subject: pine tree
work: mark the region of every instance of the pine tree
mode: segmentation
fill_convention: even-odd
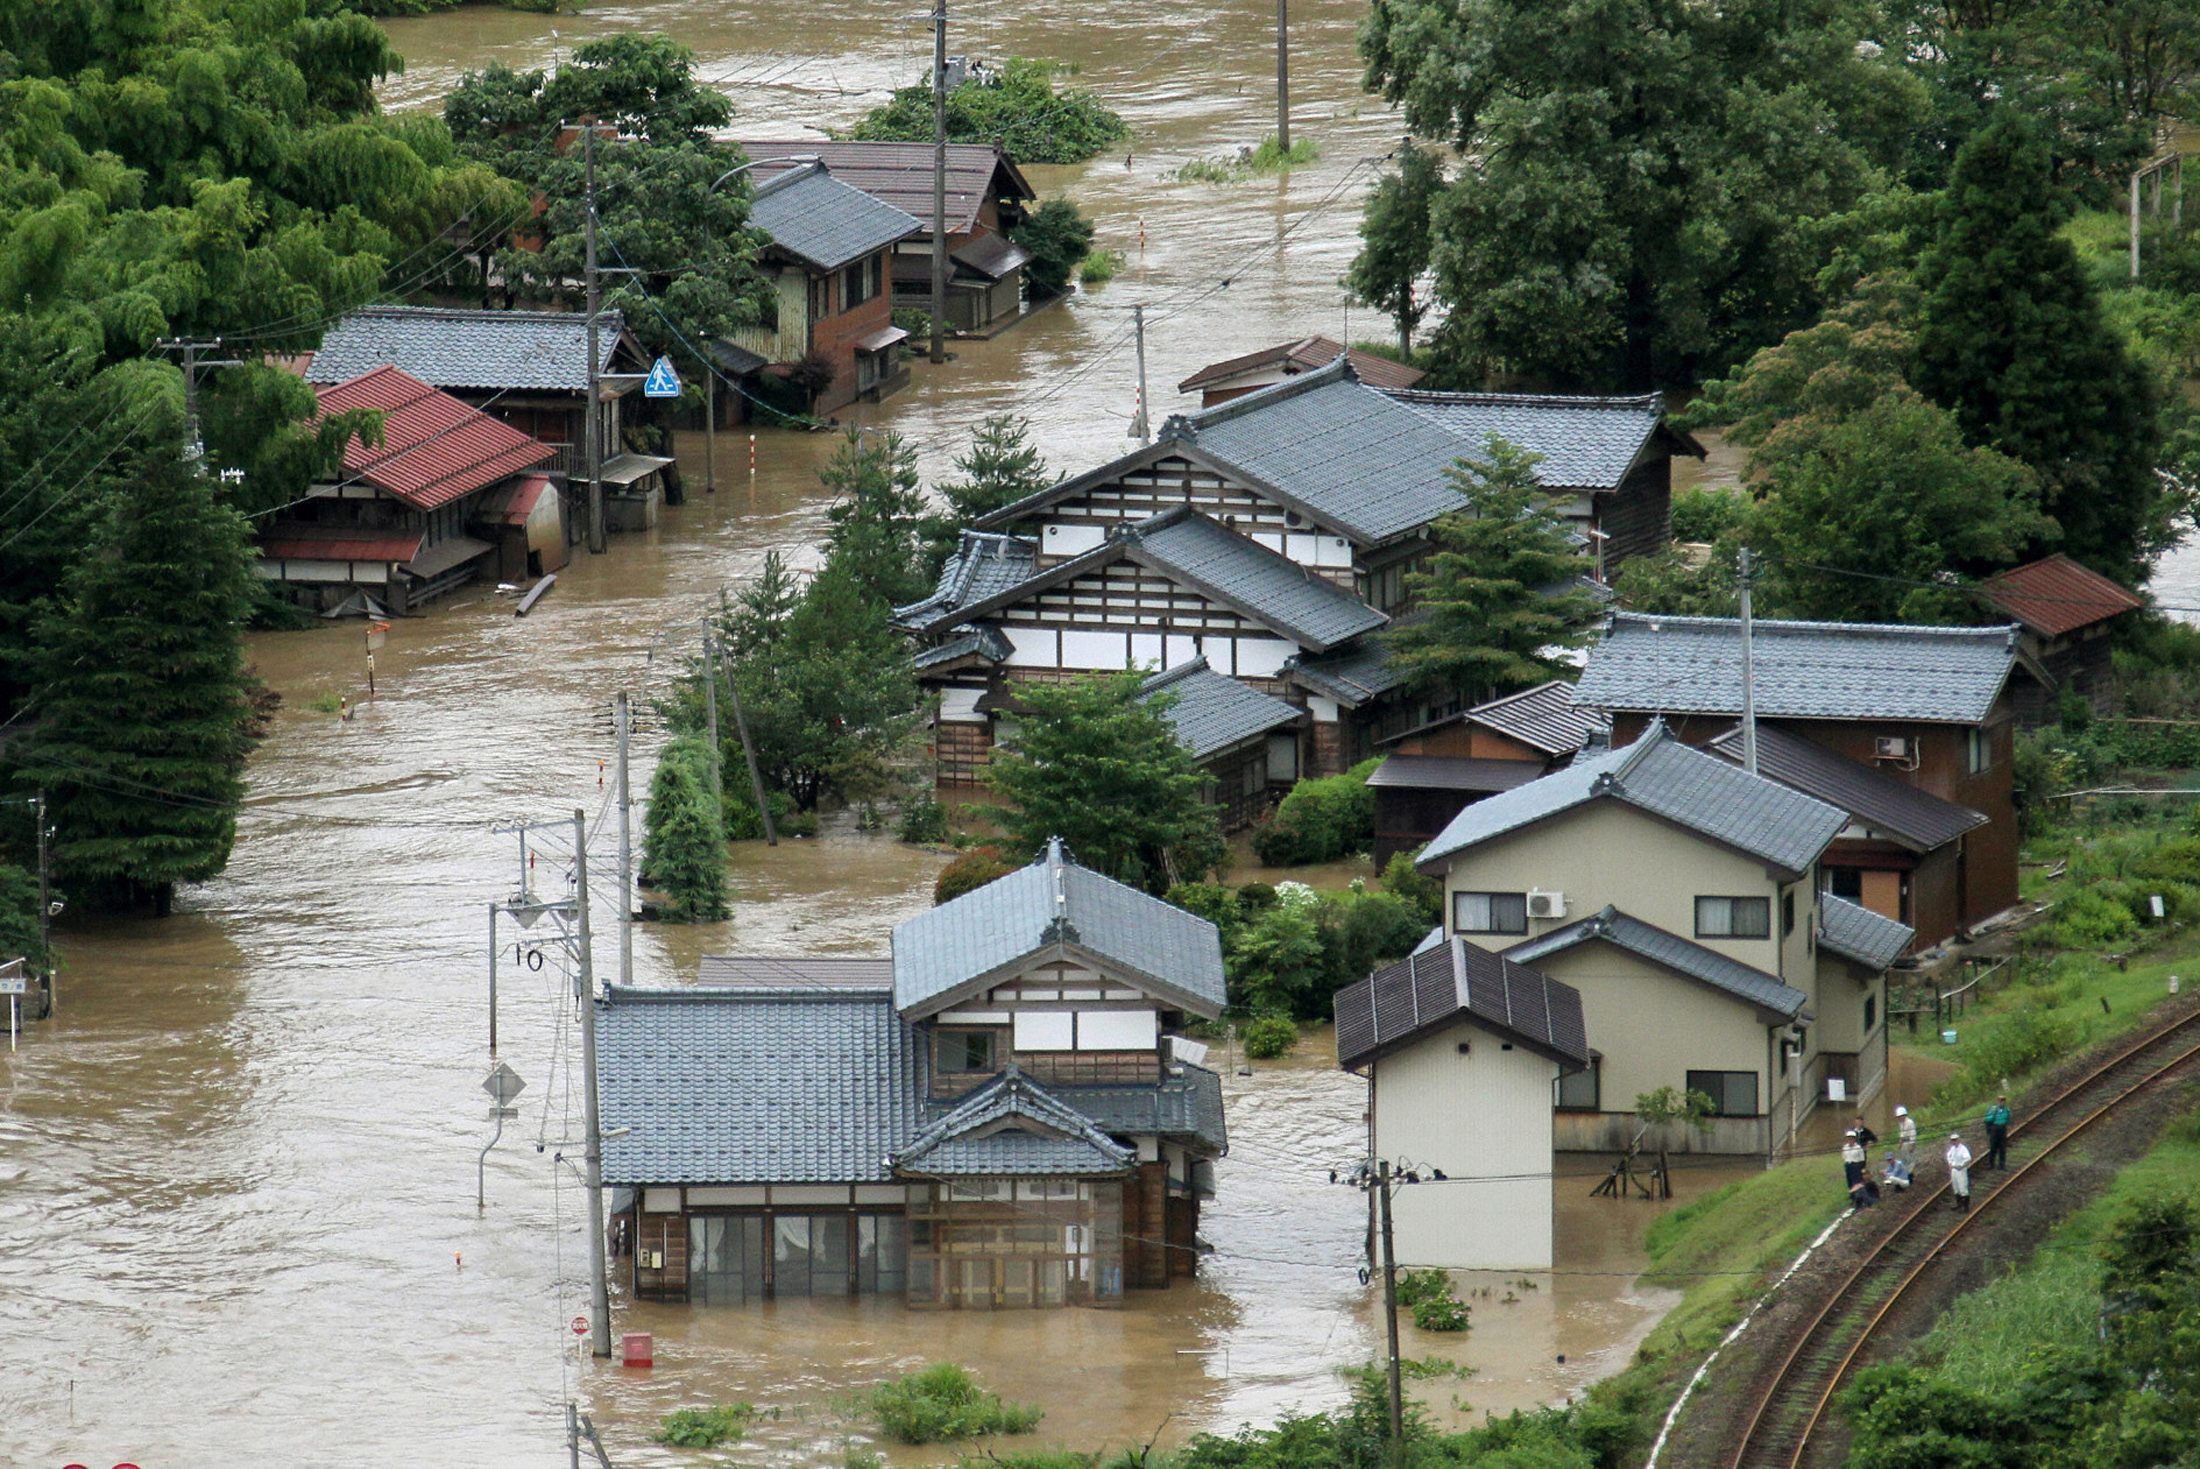
[[[1483,698],[1548,679],[1563,669],[1553,651],[1579,646],[1596,611],[1595,602],[1574,584],[1586,567],[1566,527],[1533,474],[1538,457],[1492,435],[1486,459],[1464,459],[1447,473],[1471,505],[1438,519],[1431,528],[1437,548],[1423,570],[1409,574],[1405,583],[1414,608],[1382,634],[1394,664],[1415,689],[1433,698]]]
[[[112,901],[148,897],[164,915],[178,883],[205,882],[223,870],[231,851],[254,720],[241,628],[255,594],[248,523],[220,501],[215,481],[167,452],[149,456],[134,487],[113,498],[40,631],[43,679],[35,701],[40,718],[17,778],[18,787],[43,786],[49,794],[55,873],[79,893]]]
[[[934,580],[957,545],[963,526],[1049,487],[1055,481],[1041,453],[1031,442],[1029,420],[1009,413],[985,417],[974,432],[969,448],[954,461],[959,477],[935,486],[946,506],[946,513],[926,517],[923,524],[926,556],[926,580]]]
[[[829,555],[864,593],[891,607],[914,600],[928,591],[920,549],[923,508],[914,448],[896,434],[870,435],[853,426],[818,477],[835,498],[830,510]]]
[[[1969,442],[1994,448],[2032,467],[2042,479],[2042,506],[2060,525],[2059,550],[2129,583],[2168,539],[2166,499],[2154,473],[2158,436],[2151,385],[2110,327],[2069,242],[2056,231],[2062,212],[2054,186],[2052,156],[2037,126],[2018,113],[2003,111],[1969,140],[1958,155],[1935,240],[1918,267],[1923,301],[1914,384],[1929,397],[1954,411]]]
[[[661,895],[664,915],[678,922],[716,921],[729,914],[724,816],[713,789],[712,766],[717,757],[703,740],[686,734],[667,743],[652,781],[645,824],[644,879]]]
[[[1011,853],[1034,855],[1050,837],[1060,836],[1078,862],[1157,895],[1179,881],[1202,881],[1226,856],[1215,811],[1204,797],[1206,778],[1163,716],[1162,698],[1142,700],[1143,674],[1129,670],[1052,684],[1022,684],[1017,695],[1025,710],[1013,738],[995,751],[988,779],[1009,803],[999,816]]]

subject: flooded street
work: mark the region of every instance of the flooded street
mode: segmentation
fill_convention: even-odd
[[[487,906],[513,890],[512,843],[494,824],[587,814],[599,881],[617,850],[602,781],[611,691],[661,692],[684,629],[773,547],[811,561],[826,523],[814,476],[832,438],[766,431],[752,482],[743,432],[720,437],[718,494],[704,496],[700,436],[681,441],[690,502],[600,557],[581,556],[530,618],[473,589],[397,625],[377,659],[378,698],[346,724],[308,703],[366,691],[360,623],[254,638],[256,666],[286,701],[258,755],[231,869],[162,923],[65,920],[57,1014],[0,1063],[0,1328],[20,1349],[0,1380],[0,1464],[563,1464],[562,1401],[577,1394],[623,1464],[691,1462],[645,1442],[658,1414],[677,1404],[746,1399],[768,1411],[743,1458],[838,1464],[856,1390],[920,1360],[962,1360],[1005,1394],[1046,1405],[1043,1441],[1116,1446],[1329,1406],[1345,1394],[1336,1368],[1371,1360],[1379,1337],[1357,1271],[1365,1199],[1325,1180],[1361,1149],[1361,1084],[1335,1071],[1326,1035],[1250,1077],[1228,1077],[1232,1142],[1203,1231],[1217,1250],[1197,1287],[1133,1297],[1126,1310],[917,1316],[876,1300],[712,1309],[615,1304],[617,1326],[659,1334],[653,1373],[578,1359],[567,1323],[584,1305],[585,1263],[574,1182],[533,1146],[577,1135],[577,1054],[554,972],[505,969],[500,1054],[530,1085],[487,1168],[485,1214],[472,1197],[485,1120]],[[975,8],[955,49],[1070,57],[1134,126],[1133,156],[1036,174],[1076,196],[1131,264],[1112,284],[959,355],[862,417],[909,433],[935,476],[987,411],[1026,412],[1056,470],[1080,471],[1124,450],[1135,381],[1127,306],[1149,302],[1148,372],[1158,410],[1181,406],[1173,383],[1207,361],[1313,331],[1347,330],[1337,278],[1354,250],[1358,198],[1396,125],[1361,97],[1351,39],[1360,0],[1311,0],[1293,8],[1295,122],[1324,158],[1288,179],[1209,187],[1161,182],[1167,168],[1255,141],[1272,126],[1267,12],[1198,2],[1135,18],[1050,2]],[[733,94],[743,129],[843,123],[924,67],[925,31],[888,7],[834,1],[793,10],[721,4],[599,5],[576,17],[471,9],[390,24],[409,69],[387,89],[391,106],[429,106],[465,67],[543,64],[597,33],[663,28],[696,49],[704,76]],[[1475,1330],[1456,1342],[1414,1336],[1408,1355],[1458,1352],[1477,1375],[1422,1384],[1432,1402],[1503,1408],[1555,1399],[1621,1361],[1664,1301],[1630,1284],[1649,1207],[1588,1202],[1585,1181],[1560,1184],[1562,1273],[1511,1304],[1475,1299]],[[702,952],[883,952],[890,924],[925,907],[942,861],[839,821],[819,840],[735,852],[736,914],[727,924],[637,933],[635,980],[684,982]],[[609,882],[599,882],[599,970],[614,973]],[[645,719],[634,787],[645,791],[656,733]],[[1354,335],[1384,336],[1383,322],[1355,312]]]

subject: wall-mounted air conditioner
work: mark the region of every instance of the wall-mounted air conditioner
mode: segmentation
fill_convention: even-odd
[[[1566,913],[1566,898],[1562,892],[1548,891],[1530,891],[1526,897],[1527,915],[1532,918],[1545,919],[1563,918]]]
[[[1874,738],[1874,755],[1876,760],[1891,761],[1900,761],[1909,759],[1912,752],[1912,743],[1909,738],[1898,736],[1879,736]]]

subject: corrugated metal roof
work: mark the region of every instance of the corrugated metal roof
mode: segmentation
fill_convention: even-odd
[[[1004,236],[988,232],[952,248],[949,255],[952,261],[991,281],[998,282],[1030,262],[1033,257],[1027,249]]]
[[[830,987],[890,992],[892,984],[892,959],[848,956],[807,956],[705,955],[700,959],[698,977],[703,985],[750,985],[794,989]]]
[[[935,631],[963,620],[963,609],[1018,586],[1033,576],[1037,552],[1035,543],[1018,537],[963,529],[956,552],[946,562],[932,594],[923,600],[892,609],[895,624],[912,631]]]
[[[345,444],[343,464],[346,477],[375,486],[417,509],[432,510],[554,457],[553,449],[395,367],[384,366],[320,392],[316,422],[340,412],[362,409],[383,410],[383,444],[371,449],[354,437]]]
[[[932,143],[790,139],[743,141],[738,144],[752,160],[799,157],[818,157],[838,178],[918,218],[928,239],[933,216],[934,150]],[[977,226],[980,209],[990,199],[1035,200],[1038,194],[1001,150],[990,144],[949,143],[946,162],[946,216],[949,233],[962,233]],[[753,172],[758,179],[768,179],[796,165],[759,163]]]
[[[1392,754],[1371,773],[1367,783],[1370,787],[1490,793],[1508,790],[1538,778],[1542,773],[1542,765],[1536,761]]]
[[[1595,712],[1577,706],[1572,683],[1556,679],[1536,687],[1486,702],[1464,712],[1463,718],[1555,757],[1570,754],[1582,747],[1592,736],[1609,728],[1609,721]]]
[[[919,232],[924,227],[916,217],[834,177],[824,164],[806,164],[789,169],[757,188],[751,207],[749,223],[768,237],[772,244],[819,270],[837,270]]]
[[[1301,713],[1294,706],[1213,671],[1202,657],[1149,677],[1142,688],[1146,699],[1165,692],[1172,698],[1163,715],[1196,761],[1296,721]]]
[[[470,390],[533,390],[585,395],[587,382],[586,319],[582,313],[476,310],[423,306],[371,306],[352,312],[330,328],[306,370],[307,381],[317,384],[343,383],[387,363],[439,388]],[[609,309],[599,315],[599,373],[610,368],[624,329],[623,313]]]
[[[1416,860],[1425,867],[1455,853],[1600,799],[1612,799],[1641,809],[1788,873],[1803,873],[1847,823],[1847,813],[1762,776],[1752,776],[1722,760],[1681,743],[1655,721],[1633,745],[1582,757],[1540,778],[1465,807]]]
[[[1933,795],[1838,754],[1777,725],[1764,724],[1757,731],[1759,773],[1846,811],[1861,823],[1919,852],[1933,850],[1988,822],[1988,816]],[[1739,728],[1714,738],[1711,748],[1736,763],[1741,763],[1743,742]]]
[[[747,986],[653,990],[613,986],[599,1013],[598,1041],[602,1123],[607,1131],[628,1129],[603,1141],[606,1184],[882,1182],[891,1178],[885,1161],[920,1130],[920,1043],[883,992],[789,992]]]
[[[1818,940],[1822,947],[1872,970],[1884,970],[1905,952],[1916,934],[1912,928],[1849,901],[1828,893],[1820,895]]]
[[[1137,1160],[1136,1150],[1119,1145],[1084,1114],[1055,1097],[1011,1064],[931,1125],[892,1157],[892,1167],[901,1176],[1113,1176],[1129,1172]]]
[[[1226,1001],[1219,935],[1213,923],[1071,862],[1056,839],[1036,862],[896,926],[893,937],[894,1003],[905,1012],[933,1006],[977,979],[1058,946],[1081,951],[1111,965],[1191,1013],[1212,1017]]]
[[[1588,1066],[1589,1050],[1578,991],[1516,961],[1454,938],[1431,949],[1422,950],[1338,991],[1333,1000],[1339,1065],[1352,1070],[1416,1040],[1467,1018],[1575,1071]]]
[[[406,535],[344,526],[294,523],[278,523],[268,528],[258,541],[261,556],[270,559],[358,561],[368,563],[404,563],[417,555],[424,535],[417,533]]]
[[[2145,606],[2142,597],[2060,552],[2045,558],[2001,573],[1984,582],[1984,593],[1997,609],[2043,636],[2059,636]]]
[[[1254,371],[1280,368],[1293,375],[1327,366],[1341,355],[1346,355],[1357,379],[1376,388],[1410,388],[1427,375],[1421,370],[1360,349],[1347,349],[1343,344],[1320,334],[1260,349],[1203,367],[1179,383],[1179,391],[1186,393]]]
[[[1772,975],[1608,906],[1600,912],[1505,950],[1506,954],[1526,964],[1588,942],[1604,942],[1741,999],[1763,1011],[1791,1020],[1803,1011],[1809,996]]]
[[[2016,663],[2016,626],[1969,628],[1758,620],[1753,623],[1756,710],[1760,717],[1978,723],[1986,720]],[[1614,613],[1603,638],[1591,651],[1574,696],[1578,704],[1611,711],[1739,715],[1741,706],[1740,637],[1737,619]]]

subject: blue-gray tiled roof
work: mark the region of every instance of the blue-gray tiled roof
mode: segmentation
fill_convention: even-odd
[[[2018,627],[1926,627],[1757,620],[1753,625],[1756,712],[1762,717],[1977,723],[1987,719],[2016,662]],[[1610,617],[1604,639],[1591,650],[1574,697],[1584,706],[1622,711],[1738,715],[1741,711],[1740,623],[1733,619],[1618,613]]]
[[[604,1179],[607,1184],[877,1182],[890,1179],[885,1159],[915,1136],[920,1126],[918,1042],[883,991],[776,990],[764,987],[638,989],[613,986],[598,1015],[602,1125],[630,1131],[604,1141]]]
[[[1805,871],[1847,822],[1846,813],[1772,780],[1753,775],[1675,740],[1660,722],[1654,722],[1635,743],[1618,749],[1583,755],[1564,768],[1465,807],[1416,859],[1425,867],[1459,851],[1600,799],[1614,799],[1639,808],[1794,875]]]
[[[1592,736],[1608,726],[1604,717],[1576,705],[1573,685],[1563,680],[1552,680],[1534,688],[1495,699],[1465,711],[1462,718],[1554,756],[1567,755],[1581,748]]]
[[[1652,437],[1657,434],[1663,417],[1662,398],[1658,393],[1627,397],[1592,397],[1395,390],[1389,396],[1437,422],[1455,438],[1474,447],[1478,458],[1492,435],[1541,456],[1534,474],[1547,489],[1616,489]]]
[[[895,624],[919,632],[951,626],[962,620],[963,609],[1017,586],[1031,577],[1037,560],[1034,543],[1014,536],[986,533],[964,529],[956,551],[946,562],[933,592],[923,600],[893,609]]]
[[[1128,1172],[1136,1160],[1136,1151],[1115,1142],[1085,1114],[1055,1097],[1010,1065],[931,1125],[891,1158],[894,1171],[903,1176],[1115,1175]]]
[[[1226,1001],[1218,930],[1206,920],[1071,862],[1055,839],[1036,862],[896,926],[893,937],[894,1002],[901,1011],[928,1010],[979,978],[1004,972],[1019,961],[1058,946],[1085,952],[1192,1013],[1212,1017]]]
[[[1149,677],[1143,686],[1145,699],[1165,693],[1172,699],[1163,715],[1195,760],[1200,760],[1297,720],[1300,712],[1295,707],[1227,676],[1213,672],[1203,656]]]
[[[504,311],[412,306],[371,306],[349,313],[328,330],[307,369],[307,381],[322,385],[346,382],[387,363],[439,389],[545,391],[585,395],[587,381],[586,316],[577,312]],[[608,310],[599,316],[599,371],[609,370],[624,328],[622,313]]]
[[[1756,735],[1759,772],[1844,810],[1875,834],[1883,834],[1919,852],[1940,848],[1988,821],[1985,815],[1910,786],[1874,768],[1845,757],[1777,724],[1761,724]],[[1738,764],[1744,757],[1740,727],[1714,738],[1710,748]]]
[[[1313,656],[1298,655],[1287,661],[1284,675],[1314,693],[1337,700],[1348,707],[1355,707],[1400,685],[1404,677],[1390,657],[1388,646],[1378,639],[1365,639],[1342,649]]]
[[[1821,946],[1872,970],[1883,970],[1901,956],[1915,936],[1913,928],[1873,912],[1860,905],[1830,894],[1820,894],[1818,939]]]
[[[1183,1075],[1168,1077],[1158,1086],[1093,1085],[1048,1087],[1053,1096],[1090,1118],[1101,1130],[1117,1136],[1157,1135],[1191,1143],[1215,1155],[1225,1151],[1228,1142],[1219,1074],[1186,1062],[1174,1062]]]
[[[1803,1012],[1809,996],[1773,975],[1607,906],[1602,911],[1505,950],[1505,956],[1525,965],[1588,942],[1601,941],[1737,997],[1765,1011],[1791,1020]]]
[[[999,629],[990,626],[971,630],[934,647],[919,652],[912,657],[912,666],[920,671],[950,663],[967,656],[976,656],[997,664],[1006,662],[1013,650],[1013,646]]]
[[[823,163],[795,167],[773,178],[755,190],[749,224],[767,235],[773,244],[821,270],[839,269],[924,230],[919,219],[833,176]]]
[[[1123,536],[1134,540],[1153,561],[1199,585],[1210,588],[1305,645],[1324,650],[1381,625],[1388,619],[1352,594],[1285,557],[1192,510],[1178,508],[1128,529]]]

